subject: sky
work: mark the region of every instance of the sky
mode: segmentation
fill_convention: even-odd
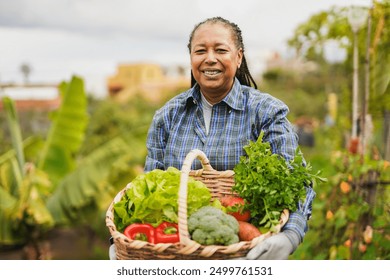
[[[71,79],[73,74],[84,78],[86,90],[93,93],[98,97],[106,97],[106,78],[115,74],[117,65],[121,63],[158,63],[166,67],[178,65],[189,66],[189,57],[187,47],[189,35],[195,24],[209,17],[221,16],[237,24],[242,31],[246,56],[252,73],[260,72],[264,67],[265,60],[274,50],[284,55],[288,54],[287,42],[298,25],[307,21],[311,15],[329,9],[333,6],[370,5],[372,1],[367,0],[192,0],[36,0],[0,0],[0,83],[22,83],[24,79],[20,67],[25,63],[31,67],[30,82],[43,83],[56,83]]]

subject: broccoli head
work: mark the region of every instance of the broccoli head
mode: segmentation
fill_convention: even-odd
[[[211,206],[204,206],[199,209],[190,216],[188,220],[188,230],[193,240],[203,245],[228,245],[239,242],[238,232],[239,230],[239,226],[238,222],[234,217],[230,215],[225,213],[221,210]]]

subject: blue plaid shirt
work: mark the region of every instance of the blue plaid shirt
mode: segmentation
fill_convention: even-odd
[[[232,170],[239,161],[240,157],[246,154],[243,148],[250,141],[257,141],[261,131],[265,132],[262,140],[269,142],[273,152],[279,154],[289,161],[294,157],[298,144],[297,137],[290,122],[287,120],[288,108],[283,102],[267,94],[250,87],[244,86],[236,79],[232,89],[224,99],[212,107],[211,121],[208,135],[206,129],[203,114],[200,89],[198,85],[174,97],[155,113],[153,120],[148,133],[147,142],[148,153],[145,165],[145,173],[154,169],[166,169],[171,166],[180,169],[187,154],[193,149],[200,149],[206,154],[212,167],[217,170]],[[291,228],[296,230],[303,237],[307,229],[306,219],[311,216],[311,207],[315,194],[312,188],[307,188],[307,197],[304,203],[299,203],[298,211],[290,214],[290,218],[284,229]],[[194,161],[192,169],[200,169],[201,165],[199,161]]]

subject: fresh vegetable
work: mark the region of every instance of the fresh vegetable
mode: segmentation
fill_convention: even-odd
[[[175,223],[163,222],[155,229],[155,243],[176,243],[180,241],[178,229],[178,224]]]
[[[155,244],[160,243],[175,243],[179,242],[178,224],[174,223],[164,222],[155,228],[150,224],[135,223],[130,225],[126,227],[124,231],[124,235],[133,240],[140,240]]]
[[[133,240],[140,240],[145,241],[151,243],[155,243],[155,228],[149,224],[143,224],[135,223],[126,227],[124,231],[124,235]]]
[[[243,198],[234,196],[224,196],[219,199],[222,205],[222,206],[226,207],[226,212],[234,217],[239,221],[249,221],[250,217],[251,217],[250,212],[250,211],[244,209],[245,202]]]
[[[257,227],[252,224],[248,222],[242,221],[238,221],[239,225],[239,231],[238,233],[240,242],[241,241],[251,241],[252,239],[261,235],[261,233]]]
[[[281,212],[285,209],[296,211],[299,200],[304,200],[306,196],[306,188],[317,180],[324,181],[326,179],[321,178],[316,174],[310,173],[312,168],[310,164],[305,162],[299,148],[297,150],[293,160],[288,162],[278,154],[273,154],[269,142],[262,142],[263,131],[256,142],[251,141],[248,145],[244,147],[246,155],[241,157],[239,163],[234,167],[235,177],[235,184],[231,189],[246,201],[250,202],[243,207],[251,212],[251,223],[256,226],[265,227],[273,230],[273,226],[278,225]]]
[[[225,213],[221,210],[211,206],[204,206],[192,214],[188,219],[188,230],[193,240],[203,245],[228,245],[239,242],[238,233],[239,228],[238,221],[234,217]]]
[[[135,223],[147,223],[156,226],[165,221],[176,223],[178,222],[178,195],[180,183],[180,171],[173,166],[164,171],[157,169],[138,176],[131,182],[131,186],[122,197],[120,201],[114,204],[114,222],[118,231],[122,232],[127,225]],[[187,201],[187,210],[189,215],[203,206],[209,205],[211,200],[211,195],[209,190],[205,184],[190,177],[188,180]]]

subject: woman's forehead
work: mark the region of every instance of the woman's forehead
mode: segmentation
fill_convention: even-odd
[[[193,38],[193,42],[198,41],[206,41],[221,40],[226,42],[224,43],[230,43],[228,44],[234,43],[233,40],[232,31],[230,27],[225,24],[217,22],[218,23],[205,23],[198,27],[194,34]]]

